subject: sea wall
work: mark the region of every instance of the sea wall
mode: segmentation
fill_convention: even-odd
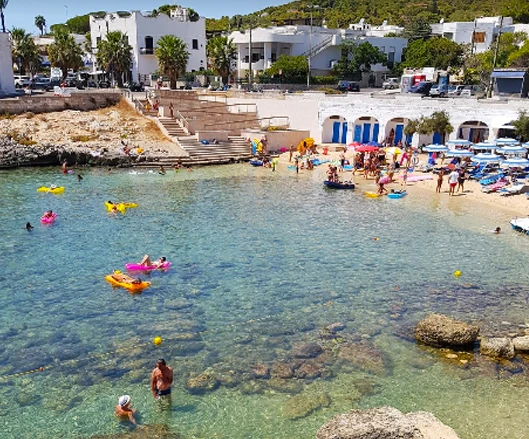
[[[97,92],[91,93],[80,92],[74,93],[67,97],[51,96],[25,96],[9,99],[0,99],[0,114],[20,114],[30,112],[37,114],[67,110],[89,111],[109,107],[118,103],[121,99],[122,95],[118,92]]]

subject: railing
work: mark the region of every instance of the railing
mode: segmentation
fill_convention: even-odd
[[[241,129],[238,125],[242,124],[246,125],[252,122],[257,122],[254,126],[259,125],[261,130],[266,130],[271,127],[275,127],[283,129],[288,129],[290,125],[289,118],[288,116],[273,116],[269,117],[250,119],[238,121],[227,121],[222,123],[222,127],[224,130]],[[217,123],[212,123],[210,124],[205,124],[204,128],[214,127],[218,127],[220,125]],[[233,129],[232,125],[236,125]],[[249,128],[246,126],[242,128]]]
[[[189,126],[189,122],[177,109],[176,114],[178,122],[179,120],[180,125],[186,132],[188,134],[190,133]]]
[[[265,123],[261,123],[261,129],[268,129],[271,127],[276,127],[284,129],[288,129],[290,125],[289,118],[288,116],[274,116],[270,117],[267,117],[259,119],[262,122],[267,122]],[[281,123],[282,120],[285,123]]]
[[[227,105],[229,113],[257,113],[257,104],[242,104],[236,103],[238,104],[229,104]],[[232,111],[232,109],[234,109],[237,111]]]
[[[145,107],[141,101],[139,99],[135,98],[133,101],[134,105],[136,110],[143,114],[145,114]]]
[[[205,95],[198,95],[198,100],[201,101],[220,102],[226,103],[228,98],[224,95],[211,95],[207,94]]]
[[[320,52],[331,45],[332,43],[333,36],[331,36],[314,46],[310,49],[302,53],[301,56],[306,57],[313,57]]]

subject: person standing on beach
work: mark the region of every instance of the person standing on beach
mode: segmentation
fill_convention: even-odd
[[[459,176],[459,172],[458,171],[454,169],[449,175],[448,181],[449,183],[449,196],[454,194],[455,189],[458,183]]]
[[[402,177],[401,182],[401,186],[405,186],[407,185],[408,169],[409,168],[405,168]]]
[[[289,150],[289,162],[293,161],[292,160],[293,153],[294,149],[294,145],[292,144],[291,143]]]
[[[161,396],[166,396],[171,394],[171,386],[173,382],[173,371],[171,367],[167,366],[165,359],[162,358],[157,361],[156,366],[151,375],[150,387],[154,398],[157,399]]]
[[[438,175],[437,185],[436,190],[437,193],[441,193],[441,188],[443,183],[444,173],[444,172],[445,171],[441,170]]]
[[[174,117],[174,107],[172,102],[170,102],[169,107],[170,114],[170,118],[173,119]]]
[[[459,171],[458,182],[457,191],[455,192],[459,192],[460,188],[462,193],[464,192],[464,185],[466,178],[466,173],[464,169],[460,169]]]
[[[295,159],[295,161],[296,173],[299,174],[299,161],[297,156]]]

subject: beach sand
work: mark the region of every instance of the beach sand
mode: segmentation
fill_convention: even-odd
[[[400,178],[401,173],[394,176],[395,182],[387,185],[388,191],[392,189],[398,190],[406,189],[409,198],[417,199],[417,203],[433,202],[438,209],[446,207],[454,209],[462,208],[474,210],[480,214],[479,218],[484,224],[491,226],[497,223],[505,230],[508,226],[504,221],[517,217],[524,217],[529,215],[529,201],[525,194],[506,196],[502,196],[498,193],[483,193],[480,184],[474,180],[467,180],[464,185],[465,189],[463,193],[457,193],[453,196],[448,196],[448,176],[445,176],[441,193],[436,193],[437,179],[437,174],[412,173],[408,175],[433,175],[433,180],[428,180],[410,183],[402,187]],[[376,192],[377,188],[374,178],[365,179],[363,175],[358,173],[354,176],[351,170],[340,173],[340,181],[353,181],[356,185],[356,190],[361,192],[370,191]],[[300,174],[313,173],[315,178],[321,178],[322,182],[326,179],[326,173],[329,167],[325,164],[317,167],[312,171],[300,170]],[[289,153],[285,153],[280,156],[278,170],[287,172],[286,165],[294,165],[294,159],[289,163]],[[322,160],[339,161],[340,152],[329,152],[328,155],[319,154],[315,156]],[[345,156],[351,163],[354,155],[353,151],[346,151]],[[427,154],[420,154],[420,165],[426,164]]]

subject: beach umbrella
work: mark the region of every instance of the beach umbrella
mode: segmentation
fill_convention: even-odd
[[[472,157],[474,156],[474,152],[467,150],[453,150],[446,153],[447,158],[448,157]]]
[[[470,140],[462,139],[455,139],[453,140],[449,140],[445,143],[448,145],[461,146],[467,146],[472,145],[472,142],[468,141]]]
[[[500,146],[505,145],[515,145],[521,143],[517,140],[512,138],[499,138],[495,140],[496,145]]]
[[[447,146],[439,144],[430,144],[423,148],[423,151],[430,152],[446,152],[450,149]]]
[[[354,141],[349,144],[347,145],[350,146],[356,147],[361,145],[361,143],[356,141]]]
[[[509,159],[502,161],[501,166],[503,166],[513,168],[519,167],[520,168],[524,168],[529,166],[529,160],[521,158],[511,158],[513,159]]]
[[[385,152],[389,154],[395,155],[402,154],[402,150],[398,147],[388,147],[384,149]]]
[[[376,141],[371,141],[366,144],[369,146],[373,146],[380,147],[380,143]]]
[[[514,146],[506,146],[499,148],[496,149],[496,152],[498,152],[502,154],[524,154],[527,152],[526,147],[513,145]]]
[[[497,146],[493,143],[483,142],[479,142],[481,143],[477,143],[472,146],[472,150],[495,150]]]
[[[372,152],[380,150],[378,149],[380,148],[376,146],[362,145],[354,148],[355,152]]]
[[[475,155],[472,159],[472,161],[477,162],[483,163],[492,162],[498,162],[501,160],[501,156],[495,154],[489,153],[482,153]]]

